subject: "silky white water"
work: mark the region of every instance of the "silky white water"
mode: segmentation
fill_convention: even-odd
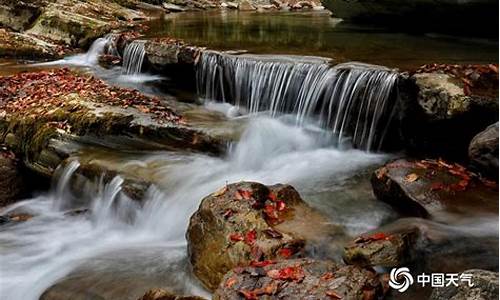
[[[319,126],[330,129],[335,136],[337,145],[349,144],[357,148],[375,152],[381,148],[388,128],[391,124],[396,99],[395,90],[398,73],[384,67],[357,63],[349,63],[339,64],[332,67],[327,59],[311,57],[252,55],[232,55],[216,52],[204,51],[197,67],[197,86],[200,97],[209,100],[230,103],[250,113],[269,111],[274,117],[286,113],[294,113],[296,124],[301,125],[314,121]]]
[[[186,268],[185,233],[190,216],[197,208],[202,198],[229,182],[244,180],[252,180],[269,184],[281,182],[292,184],[305,196],[328,190],[370,165],[382,163],[386,157],[356,150],[340,151],[325,145],[324,135],[288,124],[282,120],[260,116],[251,120],[240,141],[232,149],[226,158],[218,158],[197,154],[161,153],[142,155],[127,159],[126,164],[130,166],[147,167],[154,178],[158,178],[156,186],[149,191],[142,207],[120,192],[122,180],[118,177],[106,185],[101,184],[98,192],[87,205],[91,211],[88,215],[66,215],[64,209],[80,207],[67,202],[84,195],[68,197],[68,180],[78,168],[77,162],[68,164],[52,193],[18,203],[4,210],[2,214],[17,211],[29,212],[35,217],[23,223],[0,226],[0,257],[2,264],[0,283],[2,299],[37,299],[46,289],[72,271],[83,266],[92,266],[92,262],[98,259],[102,268],[111,270],[118,269],[122,272],[141,273],[135,276],[153,276],[139,266],[149,262],[168,274],[172,289],[182,292],[207,295],[191,278]],[[355,224],[356,232],[374,228],[391,212],[375,205],[372,210],[358,209],[356,216],[346,216],[345,224]],[[124,251],[127,263],[125,269],[107,257],[113,257]],[[125,298],[109,298],[114,299],[136,299],[137,295],[130,294]],[[144,253],[135,263],[133,253]]]

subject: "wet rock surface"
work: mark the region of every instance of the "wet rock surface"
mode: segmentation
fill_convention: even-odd
[[[57,145],[66,141],[76,139],[85,142],[131,149],[138,147],[145,149],[189,149],[219,153],[222,148],[220,142],[190,128],[183,122],[181,116],[175,113],[168,105],[157,98],[145,96],[134,90],[112,87],[95,78],[75,74],[66,69],[61,69],[56,71],[25,73],[20,75],[1,77],[2,86],[0,92],[4,100],[0,105],[3,112],[0,121],[0,129],[3,141],[22,157],[26,165],[35,172],[51,177],[56,167],[69,155],[58,150]]]
[[[370,232],[365,233],[359,236],[346,246],[344,256],[345,263],[363,266],[408,267],[416,274],[420,272],[462,272],[467,269],[474,268],[480,268],[495,271],[498,267],[496,256],[498,249],[498,235],[485,227],[480,230],[474,229],[474,221],[469,221],[469,226],[459,227],[453,227],[421,218],[402,218],[382,226]],[[491,219],[492,224],[496,223],[495,219]],[[442,259],[446,257],[453,257],[453,259]]]
[[[320,240],[326,233],[334,235],[338,233],[338,229],[325,223],[323,217],[304,203],[295,189],[288,185],[266,186],[258,183],[248,182],[242,182],[229,185],[203,199],[199,208],[191,218],[187,233],[188,250],[194,273],[207,288],[214,290],[219,284],[225,273],[237,266],[251,265],[256,266],[267,264],[270,260],[283,259],[300,256],[304,254],[305,243],[314,236]]]
[[[499,127],[498,122],[489,126],[483,131],[476,135],[472,140],[469,146],[469,160],[472,167],[478,170],[478,171],[494,178],[498,178],[498,174],[499,166],[498,162],[499,152]]]
[[[228,299],[362,299],[367,300],[376,299],[382,295],[382,288],[378,276],[373,270],[363,269],[353,266],[341,266],[329,261],[321,261],[309,259],[293,259],[274,263],[263,267],[249,267],[237,268],[225,275],[219,287],[214,294],[213,299],[217,300]]]
[[[344,261],[349,264],[364,266],[398,267],[412,260],[411,253],[415,249],[415,244],[419,234],[417,230],[413,229],[409,229],[402,232],[391,233],[379,232],[361,235],[346,246],[344,254]]]
[[[11,151],[1,149],[0,153],[0,207],[2,207],[11,204],[27,193],[26,188],[27,189],[24,176],[21,171],[21,164],[15,154]]]
[[[499,296],[499,279],[498,272],[493,272],[484,270],[474,269],[465,271],[462,273],[471,274],[472,276],[472,287],[466,284],[461,284],[457,287],[453,285],[447,287],[435,288],[429,299],[432,300],[446,300],[450,299],[455,300],[478,300],[497,299]]]
[[[143,294],[145,295],[140,298],[136,300],[202,300],[205,299],[200,297],[194,296],[180,296],[165,290],[161,289],[153,289]]]
[[[400,133],[406,149],[420,155],[442,156],[461,161],[467,160],[467,149],[472,138],[489,125],[498,121],[498,67],[494,65],[427,65],[422,67],[414,74],[406,78],[402,76],[399,82],[399,88],[401,100],[399,104]]]
[[[376,198],[389,204],[404,214],[415,216],[426,217],[438,220],[448,214],[474,215],[489,214],[498,210],[498,196],[497,183],[482,179],[462,166],[440,160],[414,160],[398,159],[375,171],[372,177],[372,184]]]

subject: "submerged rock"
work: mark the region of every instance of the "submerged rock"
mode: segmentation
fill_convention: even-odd
[[[476,135],[472,140],[469,146],[469,156],[470,164],[475,168],[486,175],[498,178],[499,164],[498,165],[499,153],[499,125],[498,122],[489,126],[483,131]]]
[[[467,283],[461,282],[458,287],[453,285],[451,285],[444,287],[434,288],[429,300],[479,300],[498,299],[499,295],[499,277],[498,272],[493,272],[484,270],[474,269],[465,271],[461,274],[470,274],[473,286],[469,286]]]
[[[470,216],[476,214],[487,214],[498,210],[498,192],[496,183],[481,179],[475,174],[470,172],[460,165],[448,163],[442,160],[425,160],[419,161],[400,159],[387,164],[374,172],[371,180],[375,195],[380,200],[388,203],[403,214],[438,219],[448,214],[460,214]]]
[[[303,255],[305,242],[310,240],[312,236],[317,235],[320,240],[325,232],[335,234],[336,228],[327,224],[322,216],[303,202],[296,190],[288,185],[282,185],[266,186],[258,183],[248,182],[240,182],[228,185],[203,199],[199,208],[191,218],[187,233],[188,250],[194,273],[207,288],[214,290],[219,284],[225,273],[237,266],[248,265],[258,266],[267,264],[271,260],[282,259]]]
[[[20,169],[20,163],[13,152],[6,150],[0,150],[0,208],[13,203],[26,193],[26,186],[24,177]]]
[[[274,263],[261,267],[252,267],[236,268],[225,275],[219,287],[215,292],[213,298],[214,300],[235,299],[355,299],[371,300],[378,299],[382,294],[381,283],[375,271],[352,266],[341,266],[329,261],[321,261],[309,259],[294,259]]]

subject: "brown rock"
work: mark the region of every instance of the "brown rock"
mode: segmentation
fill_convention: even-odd
[[[168,291],[161,289],[154,289],[150,290],[144,295],[140,298],[137,300],[203,300],[205,299],[200,297],[194,296],[178,296]]]
[[[380,200],[389,204],[402,213],[407,215],[425,217],[431,217],[437,220],[444,217],[443,213],[464,214],[468,215],[490,213],[498,210],[498,192],[496,183],[480,179],[477,175],[469,171],[460,165],[439,160],[425,160],[419,161],[400,159],[390,163],[375,171],[371,180],[375,195]]]
[[[321,261],[310,259],[296,259],[279,262],[262,267],[255,267],[237,268],[225,275],[219,287],[215,292],[213,298],[215,300],[238,299],[361,299],[365,300],[376,299],[381,296],[382,292],[380,280],[374,271],[353,266],[341,266],[329,261]]]
[[[244,0],[240,2],[239,1],[238,10],[243,11],[249,11],[256,10],[256,8],[251,2],[247,0]]]
[[[8,205],[14,202],[19,199],[26,192],[26,188],[24,180],[19,167],[19,163],[15,155],[11,152],[3,149],[0,153],[0,207]]]
[[[348,264],[353,264],[363,266],[372,266],[395,267],[402,265],[411,260],[411,253],[418,236],[418,231],[414,229],[398,233],[391,233],[375,232],[362,235],[354,240],[345,248],[344,257],[344,261]]]
[[[476,135],[472,140],[469,146],[469,158],[471,165],[482,173],[489,176],[498,178],[499,164],[498,165],[499,149],[499,127],[498,122],[489,126],[483,131]]]
[[[288,185],[281,185],[267,186],[252,182],[239,182],[227,186],[203,199],[199,209],[191,218],[187,234],[189,256],[192,264],[194,273],[208,289],[214,290],[219,284],[225,273],[237,266],[242,266],[250,263],[258,265],[266,261],[301,256],[306,240],[312,240],[314,235],[320,239],[325,236],[325,232],[330,233],[336,231],[332,226],[324,225],[324,218],[317,212],[304,203],[295,189]]]

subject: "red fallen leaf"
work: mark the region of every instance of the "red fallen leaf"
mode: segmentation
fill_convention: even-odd
[[[271,205],[267,204],[266,206],[265,204],[264,210],[265,214],[271,219],[278,219],[279,217],[279,216],[276,210],[274,205]]]
[[[234,213],[235,212],[231,209],[227,209],[224,213],[223,216],[226,220],[227,219],[233,215]]]
[[[320,279],[324,281],[328,280],[334,277],[334,276],[332,272],[327,272],[323,275],[322,275]]]
[[[272,238],[282,238],[283,236],[279,231],[275,230],[272,228],[267,228],[269,229],[265,229],[263,232],[267,235]]]
[[[252,261],[250,262],[250,266],[255,267],[264,267],[270,265],[275,264],[275,261],[269,260],[266,260],[262,261]]]
[[[234,242],[243,241],[244,239],[243,235],[239,233],[232,233],[234,234],[230,234],[229,239],[230,237],[230,240]]]
[[[239,191],[240,190],[237,190],[234,195],[234,198],[237,200],[243,200],[243,197]]]
[[[231,288],[233,285],[237,283],[237,279],[234,277],[229,278],[226,282],[225,285],[227,288]]]
[[[239,293],[244,296],[246,300],[258,300],[258,297],[256,293],[252,291],[246,290],[239,290]]]
[[[327,296],[328,296],[333,299],[342,299],[342,296],[338,295],[335,291],[331,290],[329,290],[325,292]]]
[[[274,202],[278,199],[277,198],[276,194],[272,193],[274,192],[269,192],[268,197],[268,199]]]
[[[303,280],[305,276],[303,269],[299,266],[294,266],[296,267],[286,267],[282,269],[278,270],[271,270],[267,272],[267,276],[273,279],[295,281],[299,282]]]
[[[277,201],[276,203],[276,207],[278,211],[282,211],[285,210],[286,206],[285,202],[280,200],[281,201]]]
[[[375,233],[365,238],[365,239],[373,241],[383,240],[387,240],[389,237],[389,236],[383,233]]]
[[[256,239],[256,237],[257,235],[255,230],[250,230],[252,231],[248,231],[245,236],[245,243],[250,246],[254,244]]]
[[[284,258],[288,258],[292,256],[293,254],[293,253],[292,249],[288,248],[283,248],[279,250],[279,255]]]
[[[238,190],[239,194],[241,195],[243,199],[248,200],[252,198],[252,192],[247,190]]]

